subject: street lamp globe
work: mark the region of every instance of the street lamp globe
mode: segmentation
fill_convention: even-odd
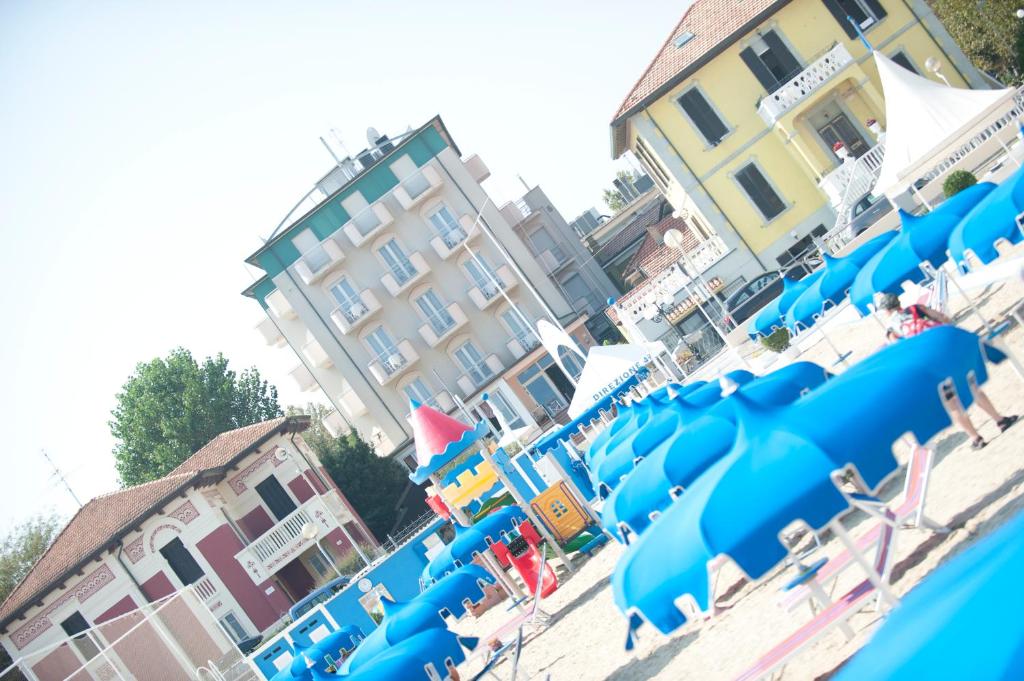
[[[301,529],[301,534],[304,539],[308,541],[314,540],[317,536],[319,532],[319,529],[316,524],[309,522],[304,525]]]
[[[666,231],[663,238],[665,244],[671,248],[682,249],[684,241],[684,237],[680,230],[673,228]]]
[[[1016,17],[1019,19],[1024,19],[1024,8],[1023,8],[1016,10]]]
[[[925,62],[925,66],[927,70],[933,73],[937,73],[941,68],[942,64],[940,60],[933,56],[929,56]]]

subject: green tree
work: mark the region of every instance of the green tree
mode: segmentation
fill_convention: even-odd
[[[62,526],[61,520],[54,514],[36,516],[13,528],[0,543],[0,602],[4,601],[47,549]],[[12,662],[6,650],[0,647],[0,670],[7,668]],[[16,681],[25,677],[14,671],[13,675],[5,676],[5,680]]]
[[[977,67],[1007,85],[1019,85],[1024,83],[1024,22],[1016,18],[1016,11],[1022,7],[1020,0],[931,0],[932,8],[956,42]]]
[[[602,191],[602,199],[614,215],[622,210],[629,204],[629,200],[621,194],[617,188],[607,188]],[[616,173],[616,178],[625,183],[632,184],[637,178],[637,174],[633,172],[625,170],[621,170]]]
[[[353,431],[338,438],[332,437],[322,425],[322,419],[332,410],[317,404],[310,404],[303,408],[289,407],[288,414],[305,414],[311,416],[311,427],[301,436],[317,455],[329,474],[378,539],[382,540],[404,522],[412,520],[427,508],[422,504],[423,494],[408,478],[408,471],[394,459],[377,456],[370,444]]]
[[[277,389],[262,378],[254,366],[238,374],[229,368],[227,360],[221,353],[198,363],[187,349],[177,348],[166,357],[139,364],[116,397],[117,401],[109,426],[116,441],[114,452],[116,467],[122,486],[135,485],[164,476],[214,437],[222,432],[283,415],[277,400]]]

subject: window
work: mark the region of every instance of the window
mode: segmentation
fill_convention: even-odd
[[[365,337],[366,343],[375,359],[382,361],[387,360],[390,355],[398,354],[397,346],[394,340],[383,326],[378,326]]]
[[[436,335],[440,336],[449,330],[455,325],[455,321],[446,308],[445,304],[433,289],[429,289],[417,298],[414,302]]]
[[[879,0],[823,0],[823,3],[843,29],[849,38],[857,38],[857,33],[855,29],[847,19],[847,16],[851,17],[862,29],[866,29],[887,15]]]
[[[660,162],[647,144],[641,137],[637,136],[635,140],[635,152],[648,173],[663,192],[667,191],[670,182],[668,172]]]
[[[534,331],[514,309],[510,308],[500,314],[500,318],[505,324],[515,339],[526,353],[539,345],[539,340]]]
[[[297,506],[273,474],[255,486],[256,491],[278,521],[282,520],[296,510]]]
[[[708,101],[697,87],[691,87],[678,98],[678,103],[708,143],[715,147],[730,130],[710,105]]]
[[[229,634],[236,644],[248,638],[248,634],[237,618],[233,613],[228,613],[219,620],[223,627]]]
[[[892,61],[911,72],[920,75],[920,71],[915,67],[906,53],[902,50],[895,53],[891,56]]]
[[[99,648],[94,642],[87,631],[91,627],[80,612],[76,611],[61,623],[61,627],[69,637],[74,637],[74,641],[75,645],[86,660],[90,660],[94,657],[99,654]]]
[[[814,238],[824,236],[828,230],[824,225],[820,224],[813,229],[810,234],[799,240],[784,253],[777,257],[777,261],[781,267],[787,267],[816,247],[814,243]]]
[[[321,554],[314,553],[309,556],[308,561],[309,567],[321,578],[328,576],[331,572],[330,568],[326,563]]]
[[[439,208],[428,216],[429,221],[446,246],[453,248],[463,241],[467,236],[455,216],[447,206],[442,204]]]
[[[464,262],[463,267],[468,275],[470,280],[480,291],[486,300],[493,298],[499,291],[498,287],[501,283],[495,270],[482,254],[475,254]]]
[[[342,278],[330,287],[330,293],[339,305],[339,309],[345,318],[350,322],[354,322],[364,315],[367,311],[366,307],[358,293],[347,278]]]
[[[750,199],[762,214],[766,220],[770,221],[783,212],[786,207],[782,199],[776,192],[759,169],[754,163],[750,163],[739,170],[735,176],[737,180]]]
[[[204,576],[204,572],[179,538],[176,537],[159,550],[162,556],[183,585],[188,585],[193,583]]]
[[[395,239],[391,239],[380,248],[378,249],[378,253],[395,280],[398,286],[402,286],[416,275],[417,271],[407,255]]]
[[[740,56],[754,75],[769,94],[773,92],[800,72],[801,67],[798,61],[779,36],[774,30],[769,30],[754,39],[748,47],[741,51]]]
[[[305,229],[292,238],[292,243],[299,252],[303,260],[312,272],[317,272],[330,263],[331,258],[322,247],[318,238],[310,229]]]
[[[702,240],[709,240],[712,236],[712,232],[704,222],[695,214],[691,214],[689,220],[694,232],[700,236]]]
[[[585,306],[588,302],[588,297],[590,294],[590,289],[586,284],[578,273],[574,273],[566,278],[561,285],[572,305],[576,308],[577,304]]]
[[[502,415],[511,428],[518,428],[525,427],[525,423],[518,413],[513,408],[503,393],[499,390],[496,390],[489,395],[489,400],[492,406],[496,408]]]
[[[475,345],[470,341],[468,341],[455,350],[453,354],[456,360],[461,366],[474,385],[478,387],[482,385],[488,379],[493,376],[493,371],[486,364],[483,356]]]
[[[422,404],[428,404],[436,409],[439,409],[432,391],[421,377],[416,377],[403,388],[403,391],[410,400],[414,400]]]

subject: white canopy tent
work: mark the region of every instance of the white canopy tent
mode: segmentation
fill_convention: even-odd
[[[571,403],[568,409],[568,415],[572,418],[576,418],[628,378],[639,368],[653,361],[666,351],[664,344],[658,341],[649,343],[596,346],[590,348]]]
[[[1001,113],[1013,105],[1014,89],[992,90],[976,90],[957,88],[922,77],[900,66],[876,50],[874,56],[883,88],[887,123],[884,155],[878,178],[872,191],[876,195],[884,194],[891,199],[907,190],[917,178],[954,151],[956,147],[989,125]]]

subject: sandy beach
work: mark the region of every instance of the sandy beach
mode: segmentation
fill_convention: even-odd
[[[642,680],[731,679],[753,664],[760,656],[812,617],[806,604],[789,613],[779,606],[780,588],[794,573],[778,568],[770,577],[752,585],[731,562],[723,569],[716,587],[720,612],[706,621],[689,623],[668,638],[647,626],[642,629],[636,650],[625,652],[626,621],[614,605],[608,579],[624,548],[614,542],[580,565],[576,575],[562,574],[563,584],[542,606],[552,617],[549,627],[529,640],[522,652],[519,678]],[[928,515],[953,530],[947,534],[908,529],[898,533],[892,580],[893,591],[902,596],[942,563],[993,530],[1024,506],[1024,423],[1003,433],[976,407],[968,413],[990,444],[980,451],[971,450],[966,435],[951,427],[929,442],[936,454],[926,505]],[[781,679],[826,679],[866,642],[881,619],[880,614],[868,608],[849,621],[857,636],[850,642],[836,629],[801,651],[783,670]],[[855,362],[880,348],[883,340],[878,322],[867,317],[830,332],[833,342]],[[1024,384],[1007,361],[993,368],[985,390],[1002,414],[1020,413],[1024,405]],[[991,320],[1004,319],[1024,298],[1024,283],[1010,280],[970,294],[981,301],[982,312]],[[462,622],[457,629],[485,637],[512,616],[503,606],[498,606],[476,621]],[[830,367],[836,358],[827,343],[818,341],[798,358]],[[954,295],[950,303],[960,325],[975,331],[981,322],[965,310],[964,300]],[[1014,327],[1002,336],[1017,356],[1024,356],[1024,330]],[[881,497],[888,499],[902,495],[902,471],[889,480]],[[853,511],[844,520],[855,535],[862,530],[867,516]],[[841,550],[838,539],[827,536],[820,555],[833,555]],[[840,581],[838,592],[863,577],[850,569]],[[464,666],[473,673],[480,666],[476,660]],[[904,462],[907,452],[895,449]]]

